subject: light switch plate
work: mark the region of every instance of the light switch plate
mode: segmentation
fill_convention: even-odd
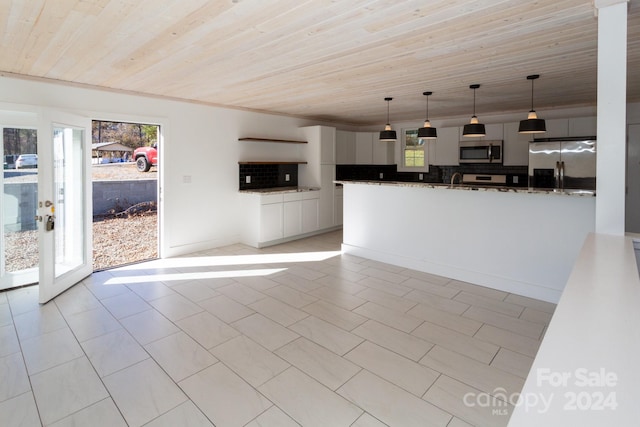
[[[250,184],[251,182],[251,176],[246,176],[245,179],[245,183]]]
[[[285,181],[288,181],[286,182],[290,181],[290,174],[285,174]]]

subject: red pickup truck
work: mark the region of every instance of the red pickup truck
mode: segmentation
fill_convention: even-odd
[[[139,147],[134,150],[133,157],[136,163],[137,171],[144,172],[148,172],[152,166],[157,166],[157,159],[158,155],[157,150],[157,143],[152,146],[146,147]]]

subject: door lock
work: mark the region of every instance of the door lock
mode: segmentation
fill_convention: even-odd
[[[50,231],[54,230],[55,220],[54,222],[54,217],[51,215],[47,215],[46,218],[45,227],[46,231]]]

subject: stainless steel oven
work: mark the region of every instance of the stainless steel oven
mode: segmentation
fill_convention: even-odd
[[[459,164],[470,163],[494,163],[501,164],[503,161],[503,140],[484,140],[480,141],[459,141]]]

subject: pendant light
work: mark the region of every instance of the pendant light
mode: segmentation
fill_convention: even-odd
[[[486,133],[484,124],[479,123],[478,119],[475,113],[475,93],[476,89],[480,87],[479,83],[470,85],[470,89],[473,89],[474,96],[473,107],[473,115],[471,119],[469,124],[464,125],[463,132],[463,136],[468,137],[484,137]]]
[[[387,122],[384,130],[380,132],[379,140],[386,142],[395,142],[397,139],[396,131],[392,130],[391,127],[389,117],[389,103],[393,98],[389,97],[383,98],[387,103]]]
[[[539,75],[530,75],[526,78],[531,81],[531,109],[528,114],[528,119],[520,121],[519,128],[519,133],[528,134],[533,134],[542,133],[546,132],[546,125],[545,120],[538,118],[533,106],[534,81],[540,77]]]
[[[429,120],[428,107],[428,100],[430,95],[432,95],[432,92],[423,92],[423,95],[425,95],[427,100],[426,103],[426,118],[423,127],[418,130],[418,138],[429,139],[437,139],[437,132],[436,128],[432,127]]]

